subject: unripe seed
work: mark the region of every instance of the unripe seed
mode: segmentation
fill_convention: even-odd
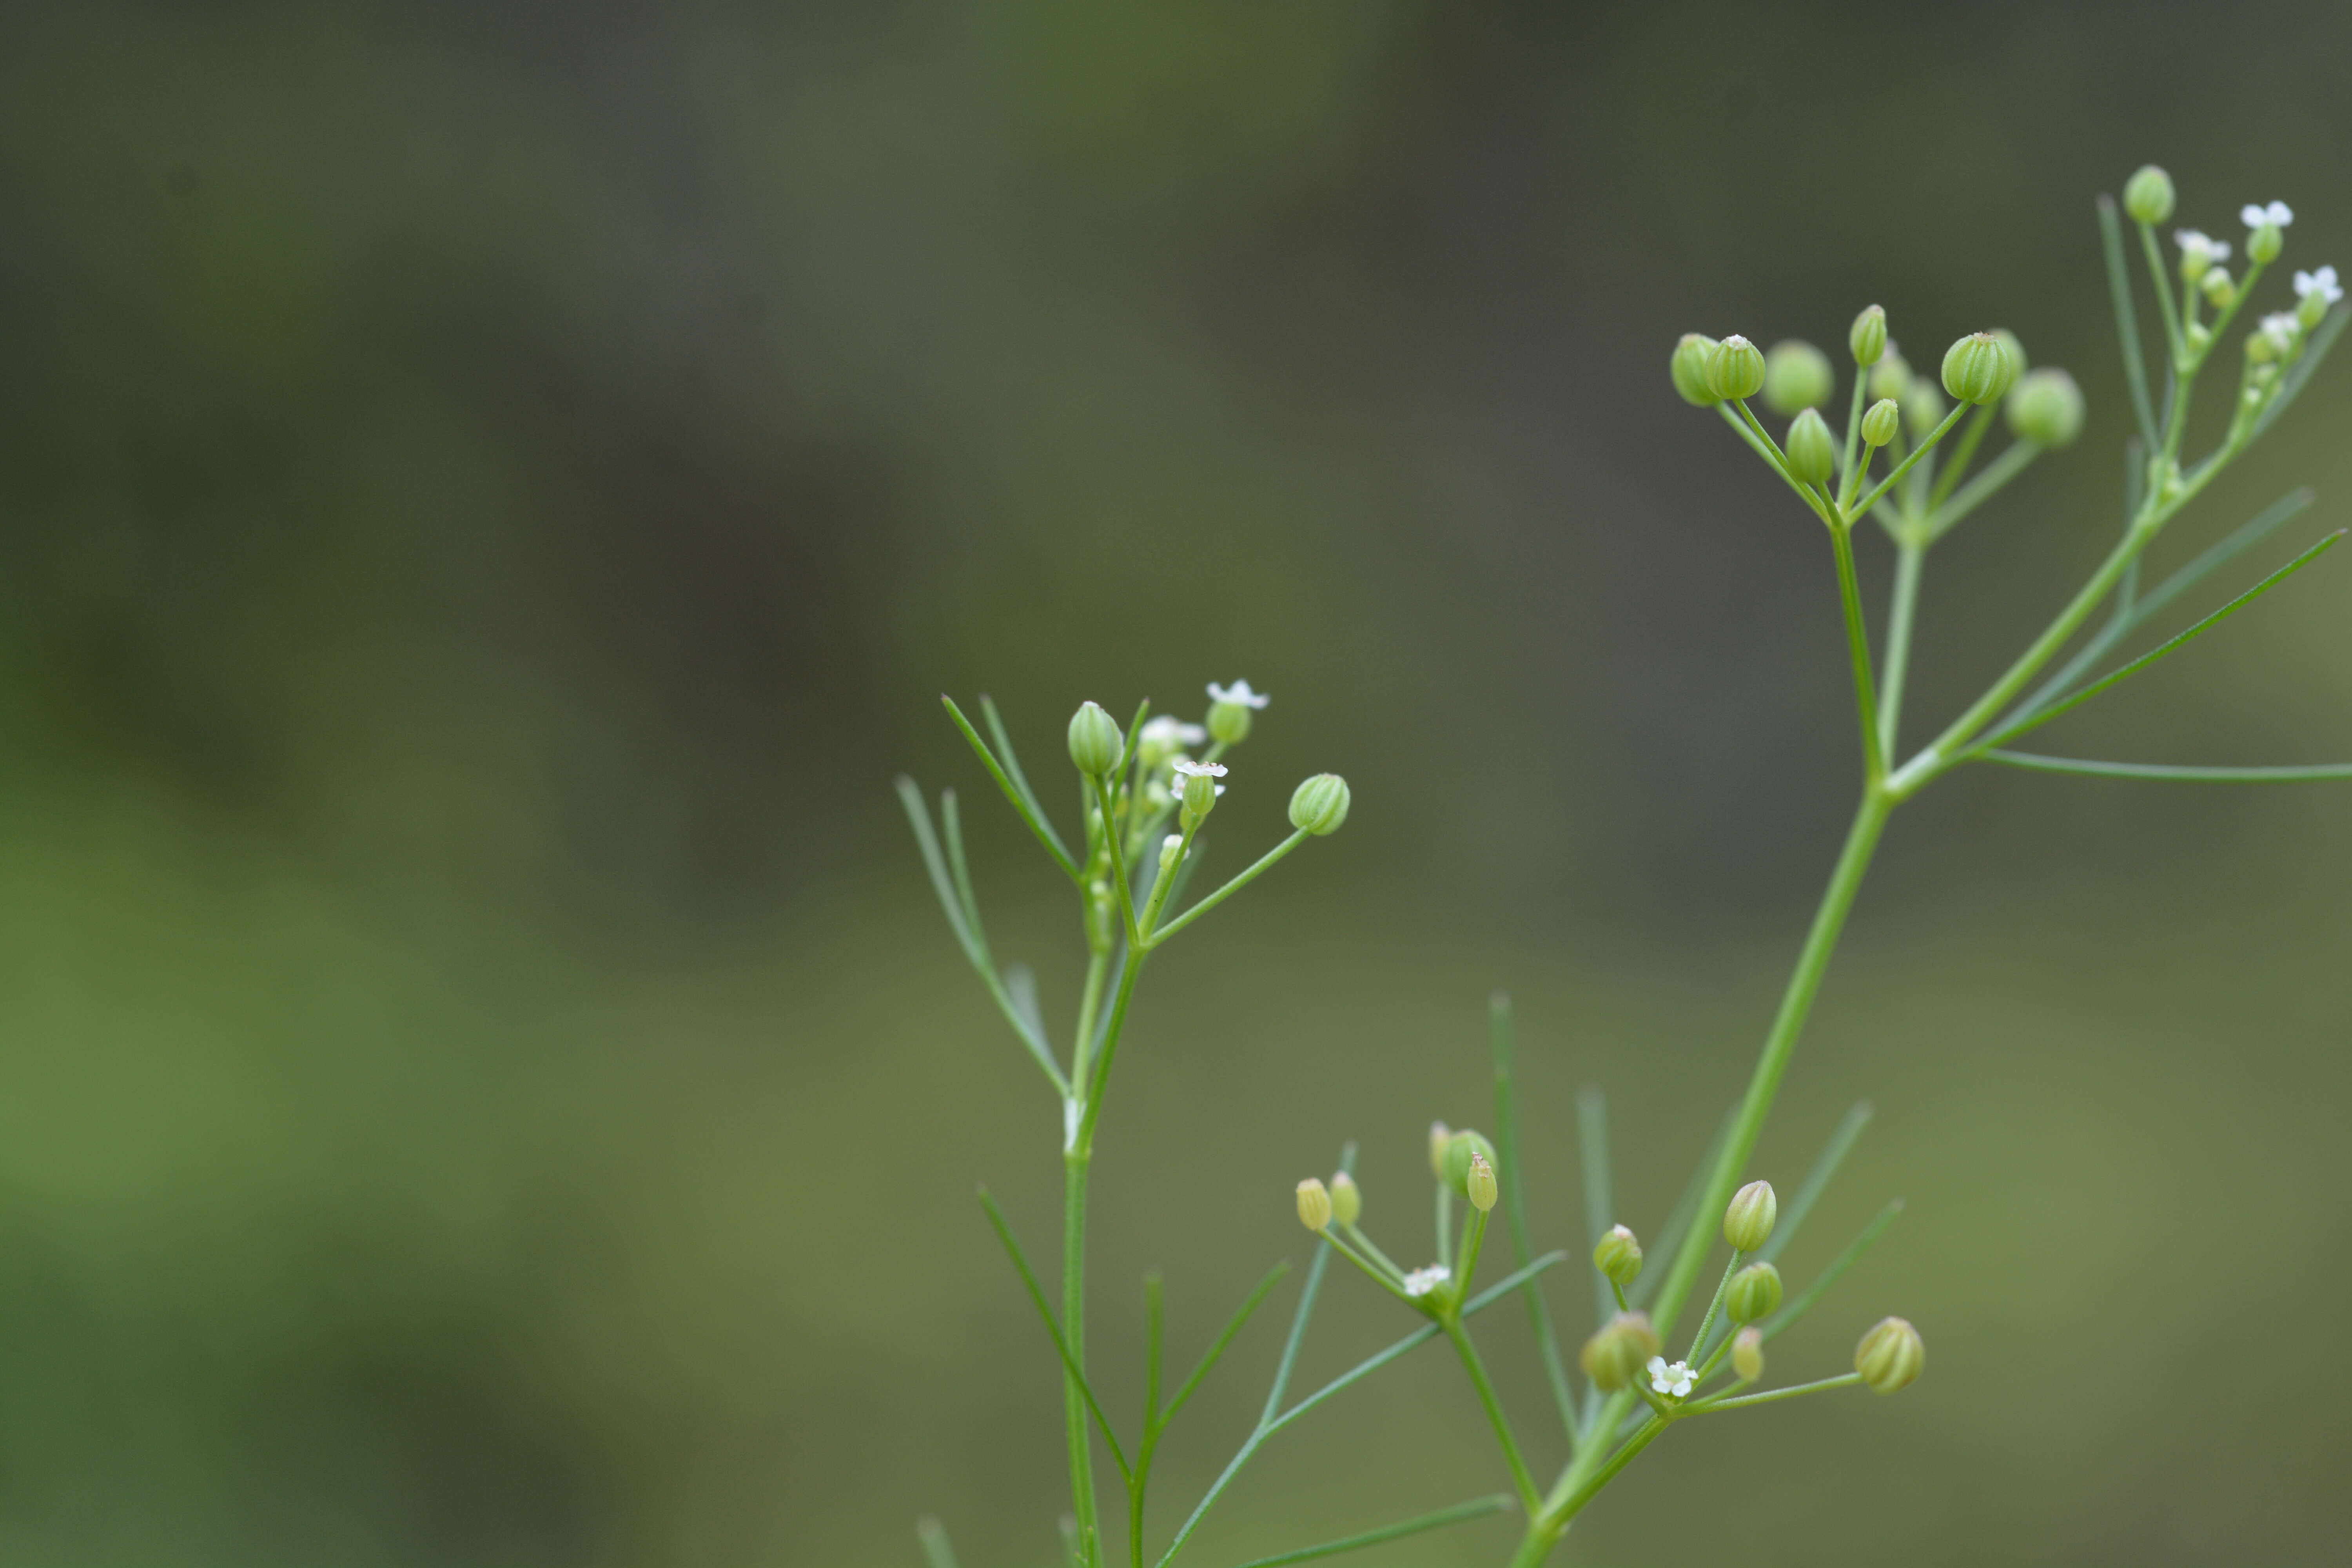
[[[1759,1250],[1769,1237],[1777,1218],[1777,1197],[1769,1182],[1760,1180],[1744,1185],[1735,1194],[1727,1208],[1722,1229],[1726,1240],[1735,1250],[1745,1253]]]

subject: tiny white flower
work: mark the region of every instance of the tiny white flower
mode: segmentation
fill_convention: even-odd
[[[2321,297],[2326,303],[2332,305],[2343,299],[2343,290],[2338,282],[2336,270],[2331,264],[2311,271],[2297,271],[2294,276],[2294,291],[2299,299],[2307,299],[2315,295]]]
[[[2259,328],[2269,339],[2274,348],[2283,353],[2293,348],[2301,331],[2301,324],[2292,312],[2279,312],[2264,315]]]
[[[1439,1286],[1451,1279],[1450,1268],[1443,1265],[1433,1264],[1428,1267],[1407,1273],[1403,1281],[1404,1291],[1409,1297],[1418,1298],[1428,1294]]]
[[[1146,746],[1158,746],[1171,750],[1203,743],[1207,738],[1206,730],[1200,725],[1187,722],[1170,715],[1162,715],[1148,720],[1139,731],[1139,744]]]
[[[1245,679],[1235,681],[1229,689],[1213,681],[1206,688],[1208,695],[1216,702],[1231,702],[1244,705],[1255,710],[1264,710],[1271,700],[1267,694],[1255,692]]]
[[[2176,230],[2174,237],[2185,258],[2200,258],[2205,265],[2224,261],[2230,257],[2231,247],[2229,243],[2213,239],[2200,231],[2192,229]]]
[[[2284,202],[2274,200],[2267,204],[2249,204],[2241,210],[2242,222],[2250,229],[2258,229],[2267,226],[2286,227],[2294,222],[2294,214]]]
[[[1171,767],[1175,773],[1188,776],[1208,776],[1213,778],[1220,778],[1225,775],[1229,770],[1221,763],[1195,762],[1188,758],[1181,758],[1172,763]]]
[[[1654,1356],[1647,1363],[1654,1392],[1679,1398],[1688,1396],[1694,1382],[1692,1371],[1685,1362],[1666,1363],[1663,1356]]]

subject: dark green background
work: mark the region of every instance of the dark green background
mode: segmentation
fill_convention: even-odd
[[[1057,1113],[950,942],[888,792],[898,770],[962,790],[997,947],[1036,963],[1065,1037],[1076,922],[933,701],[992,690],[1057,806],[1059,730],[1077,699],[1197,706],[1202,681],[1244,676],[1275,694],[1213,826],[1213,868],[1273,840],[1297,776],[1344,770],[1355,815],[1156,963],[1136,1014],[1097,1165],[1095,1366],[1122,1412],[1137,1396],[1140,1271],[1164,1264],[1181,1359],[1274,1258],[1306,1258],[1288,1188],[1358,1137],[1374,1233],[1420,1252],[1423,1124],[1485,1121],[1484,997],[1508,986],[1524,1019],[1530,1177],[1544,1241],[1575,1239],[1574,1087],[1612,1089],[1626,1219],[1653,1230],[1748,1066],[1848,809],[1855,763],[1829,559],[1818,528],[1664,372],[1683,330],[1823,341],[1874,299],[1916,356],[1995,321],[2084,382],[2089,432],[1938,551],[1927,591],[1912,733],[1967,699],[2059,604],[2117,526],[2125,414],[2090,203],[2148,157],[2176,172],[2185,221],[2235,238],[2242,202],[2291,201],[2290,266],[2352,262],[2352,14],[2333,6],[1451,7],[1328,4],[19,6],[0,35],[0,1558],[52,1564],[909,1564],[918,1511],[945,1515],[971,1568],[1048,1563],[1064,1494],[1053,1363],[969,1195],[983,1176],[1050,1253]],[[1881,1113],[1789,1268],[1802,1279],[1892,1193],[1910,1213],[1837,1299],[1775,1348],[1776,1373],[1836,1371],[1864,1324],[1899,1310],[1925,1330],[1930,1373],[1899,1400],[1844,1396],[1678,1430],[1591,1513],[1564,1562],[2315,1562],[2338,1552],[2346,1404],[2347,790],[2231,792],[1990,773],[1957,778],[1898,816],[1756,1166],[1789,1184],[1854,1098]],[[2174,663],[2046,733],[2050,749],[2168,762],[2352,757],[2352,598],[2332,560]],[[1496,1489],[1504,1477],[1458,1373],[1430,1351],[1283,1435],[1187,1556],[1206,1568]],[[2300,482],[2322,501],[2187,613],[2352,517],[2347,366],[2332,363],[2287,421],[2159,546],[2174,561]],[[1158,1531],[1199,1492],[1253,1417],[1277,1334],[1255,1327],[1171,1441]],[[1360,1280],[1336,1279],[1303,1375],[1324,1376],[1403,1327]],[[1498,1312],[1484,1336],[1524,1428],[1543,1425],[1522,1320]],[[1486,1522],[1378,1560],[1496,1563],[1510,1530]]]

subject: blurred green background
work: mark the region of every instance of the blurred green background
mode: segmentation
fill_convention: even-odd
[[[961,790],[997,950],[1034,963],[1065,1037],[1078,931],[1059,886],[939,714],[936,694],[992,691],[1055,803],[1061,724],[1080,698],[1198,712],[1203,681],[1244,676],[1274,694],[1210,835],[1213,870],[1275,839],[1297,777],[1345,771],[1355,815],[1153,966],[1097,1161],[1094,1364],[1122,1411],[1137,1398],[1140,1272],[1166,1267],[1175,1358],[1186,1362],[1271,1259],[1306,1258],[1288,1189],[1358,1137],[1373,1233],[1419,1252],[1425,1123],[1487,1121],[1482,1016],[1491,986],[1518,997],[1540,1239],[1580,1236],[1571,1103],[1586,1080],[1612,1093],[1623,1218],[1654,1230],[1748,1067],[1849,808],[1855,761],[1829,559],[1817,528],[1664,373],[1685,329],[1836,343],[1871,300],[1917,358],[1993,321],[2084,382],[2090,430],[1942,547],[1928,579],[1912,729],[1965,701],[2094,563],[2117,524],[2125,412],[2091,204],[2150,157],[2176,173],[2185,221],[2235,238],[2242,202],[2290,201],[2289,266],[2352,261],[2352,12],[2335,6],[1470,6],[1324,4],[20,6],[0,24],[0,1558],[48,1564],[910,1564],[917,1512],[944,1515],[970,1568],[1050,1562],[1064,1492],[1053,1360],[970,1196],[983,1177],[1050,1253],[1058,1114],[950,943],[888,790],[897,771]],[[2270,1563],[2331,1556],[2352,1408],[2342,1352],[2347,791],[2231,792],[2005,773],[1959,776],[1898,816],[1756,1165],[1787,1184],[1855,1098],[1881,1111],[1788,1268],[1804,1279],[1890,1194],[1909,1214],[1833,1301],[1775,1347],[1775,1373],[1832,1372],[1886,1310],[1922,1325],[1932,1367],[1900,1400],[1832,1399],[1678,1431],[1588,1516],[1562,1562]],[[2162,762],[2352,757],[2352,597],[2332,560],[2163,669],[2046,732],[2050,750]],[[1494,1489],[1504,1478],[1457,1371],[1429,1351],[1282,1435],[1187,1555],[1209,1568]],[[2321,504],[2184,607],[2182,621],[2352,514],[2352,371],[2340,363],[2159,549],[2175,562],[2300,482]],[[1158,1540],[1254,1419],[1279,1331],[1254,1327],[1170,1441]],[[1337,1278],[1301,1375],[1319,1378],[1402,1331],[1395,1308]],[[1495,1313],[1484,1339],[1524,1429],[1543,1426],[1523,1320]],[[1492,1521],[1364,1561],[1493,1563],[1512,1531]]]

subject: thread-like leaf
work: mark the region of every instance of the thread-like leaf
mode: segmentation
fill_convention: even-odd
[[[1984,753],[1983,760],[2028,770],[2143,780],[2218,784],[2282,784],[2352,778],[2352,763],[2269,766],[2203,766],[2137,763],[2056,757],[1994,749]]]
[[[1738,1106],[1728,1109],[1664,1226],[1661,1227],[1656,1243],[1644,1245],[1645,1255],[1664,1263],[1675,1256],[1737,1117]],[[1646,1270],[1627,1292],[1629,1305],[1639,1308],[1645,1302],[1665,1272],[1663,1268]]]
[[[1407,1521],[1317,1545],[1250,1561],[1241,1568],[1276,1568],[1375,1546],[1512,1510],[1515,1502],[1509,1496],[1497,1494],[1431,1512]]]
[[[941,700],[951,719],[1008,801],[1062,869],[1075,882],[1083,882],[1082,873],[1024,784],[1018,788],[953,700],[942,693]]]
[[[992,1194],[982,1186],[977,1194],[990,1221],[1023,1281],[1066,1368],[1079,1389],[1123,1476],[1131,1478],[1132,1471],[1108,1417],[1102,1410],[1081,1367],[1076,1360],[1014,1235]]]
[[[1238,1332],[1291,1267],[1286,1260],[1276,1265],[1253,1289],[1212,1343],[1196,1367],[1154,1423],[1162,1429],[1169,1425],[1215,1365]]]
[[[938,1519],[926,1516],[917,1521],[916,1532],[929,1568],[958,1568],[957,1561],[943,1526]]]
[[[2161,441],[2152,408],[2117,209],[2112,197],[2102,194],[2097,200],[2097,210],[2109,286],[2127,384],[2144,442],[2150,450],[2156,449]]]
[[[1981,742],[1967,755],[1974,756],[2036,729],[2106,690],[2171,654],[2223,621],[2317,558],[2343,538],[2347,531],[2341,530],[2327,535],[2240,595],[2137,659],[2046,709],[2017,721]]]
[[[1517,1263],[1524,1267],[1533,1255],[1526,1210],[1525,1178],[1518,1132],[1513,1021],[1509,996],[1497,991],[1490,999],[1490,1046],[1494,1063],[1497,1152],[1502,1163],[1500,1174],[1507,1219]],[[1527,1295],[1529,1317],[1559,1416],[1571,1441],[1577,1429],[1575,1407],[1548,1305],[1538,1283],[1530,1282]]]
[[[1802,1292],[1759,1325],[1764,1337],[1768,1340],[1797,1321],[1846,1274],[1871,1248],[1901,1214],[1905,1204],[1900,1198],[1892,1200],[1836,1260]]]
[[[1857,1102],[1840,1122],[1794,1196],[1780,1208],[1774,1233],[1750,1261],[1768,1262],[1774,1260],[1796,1236],[1811,1210],[1874,1112],[1869,1101]]]
[[[1008,991],[978,933],[968,921],[941,851],[921,792],[912,780],[901,775],[896,784],[936,893],[960,945],[1015,1033],[1059,1094],[1066,1098],[1070,1089],[1039,1026],[1034,1027]]]

